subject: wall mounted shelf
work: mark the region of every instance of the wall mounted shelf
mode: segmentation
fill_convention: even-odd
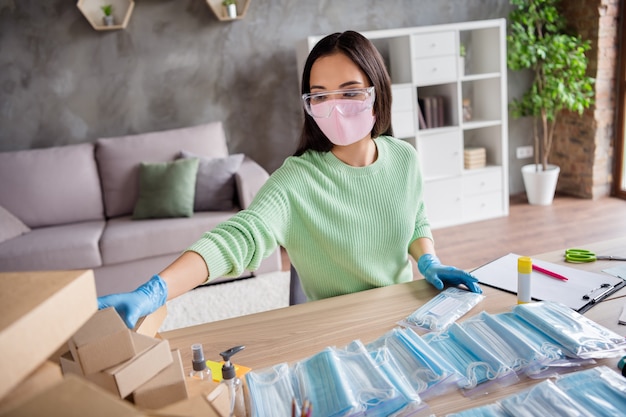
[[[228,17],[225,6],[222,5],[222,0],[206,0],[208,5],[218,20],[223,21],[229,21],[240,20],[244,18],[246,13],[249,6],[250,0],[236,0],[237,10],[237,17]]]
[[[126,28],[132,14],[134,7],[134,0],[78,0],[77,7],[95,30],[102,31],[117,30]],[[103,12],[101,7],[109,4],[113,6],[114,25],[110,26],[105,25],[103,21]]]

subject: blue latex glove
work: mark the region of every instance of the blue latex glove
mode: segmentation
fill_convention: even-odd
[[[469,290],[475,293],[483,293],[477,284],[478,280],[468,273],[452,266],[442,265],[437,257],[431,254],[425,254],[419,257],[417,265],[420,272],[430,284],[439,290],[443,290],[444,283],[453,286],[457,286],[461,284],[465,285]]]
[[[98,298],[99,309],[114,307],[124,321],[128,328],[133,329],[138,319],[155,311],[166,303],[168,291],[166,282],[157,274],[153,276],[150,280],[142,285],[132,292],[107,295]]]

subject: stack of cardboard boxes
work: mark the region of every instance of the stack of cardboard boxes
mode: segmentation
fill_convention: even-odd
[[[165,307],[142,319],[134,330],[129,330],[113,308],[98,311],[92,271],[59,271],[52,272],[0,273],[0,367],[4,372],[0,385],[0,416],[42,416],[51,417],[96,416],[137,416],[222,417],[228,415],[228,394],[215,381],[196,381],[185,377],[179,350],[171,350],[168,341],[160,338],[157,332],[167,313]]]
[[[129,330],[113,307],[98,312],[68,340],[69,351],[61,356],[60,363],[64,374],[71,373],[81,376],[121,398],[127,398],[143,409],[157,409],[188,397],[184,373],[179,350],[170,351],[169,342]]]

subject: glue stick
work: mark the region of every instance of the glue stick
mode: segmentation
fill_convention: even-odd
[[[531,302],[531,284],[532,262],[531,258],[527,257],[518,257],[518,290],[517,292],[518,304],[523,304]]]

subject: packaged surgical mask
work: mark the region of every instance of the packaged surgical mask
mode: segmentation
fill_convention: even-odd
[[[555,385],[563,391],[590,413],[595,416],[623,416],[626,412],[626,379],[606,366],[601,366],[585,370],[572,373],[560,377],[555,380]]]
[[[502,386],[507,386],[520,381],[513,370],[491,353],[488,346],[484,346],[467,334],[458,324],[453,323],[447,331],[427,334],[423,337],[431,347],[440,353],[456,369],[459,374],[463,375],[463,379],[459,381],[459,385],[464,395],[471,396],[484,393],[494,389],[496,384]]]
[[[616,357],[622,355],[626,346],[626,338],[622,337],[608,329],[592,321],[564,305],[559,303],[545,301],[541,302],[518,305],[513,308],[513,312],[523,318],[541,331],[545,333],[555,340],[567,354],[581,358],[603,358]]]
[[[250,399],[251,413],[252,417],[262,417],[271,415],[280,416],[291,416],[292,410],[292,399],[296,397],[292,383],[291,373],[289,367],[286,363],[282,363],[269,368],[250,371],[245,376]],[[296,405],[298,413],[300,412],[300,405]]]
[[[344,349],[334,349],[343,370],[359,403],[359,410],[368,416],[377,417],[375,416],[386,417],[392,415],[402,410],[408,405],[408,401],[402,393],[396,389],[377,364],[373,360],[360,341],[354,341]]]
[[[403,395],[406,400],[407,404],[403,409],[398,412],[398,415],[407,416],[428,416],[432,415],[426,403],[424,402],[413,388],[396,362],[394,357],[386,346],[369,351],[369,353],[372,359],[385,375],[396,389]]]
[[[335,351],[328,347],[322,351],[310,357],[295,363],[292,369],[295,383],[295,390],[301,402],[307,398],[313,405],[315,415],[333,417],[346,416],[356,413],[359,409],[359,404],[348,379],[340,366],[340,361]]]
[[[566,371],[571,371],[571,368],[594,363],[594,359],[582,359],[567,356],[565,352],[560,346],[558,342],[543,332],[539,331],[530,323],[514,313],[507,312],[494,315],[493,319],[505,326],[518,332],[518,336],[543,354],[546,358],[542,365],[544,366],[536,366],[532,372],[527,373],[527,376],[534,378],[544,378],[557,375]]]
[[[541,372],[543,365],[547,360],[547,357],[529,343],[515,330],[502,324],[486,312],[482,312],[478,315],[474,316],[459,325],[473,338],[483,346],[488,346],[491,352],[501,361],[518,373],[524,373],[535,374]]]
[[[472,309],[476,305],[485,298],[482,294],[479,294],[452,287],[446,289],[438,294],[399,323],[401,325],[409,327],[421,332],[432,331],[441,331],[445,330],[453,323]]]
[[[511,416],[522,417],[555,416],[582,417],[595,417],[596,415],[586,410],[569,396],[561,390],[549,379],[519,394],[513,395],[499,401],[499,403]]]
[[[423,400],[457,389],[456,382],[458,378],[454,369],[431,348],[427,343],[423,341],[409,329],[399,329],[395,328],[366,346],[368,352],[374,352],[385,347],[392,356],[394,364],[415,391]],[[409,332],[416,336],[417,340],[408,335]]]

